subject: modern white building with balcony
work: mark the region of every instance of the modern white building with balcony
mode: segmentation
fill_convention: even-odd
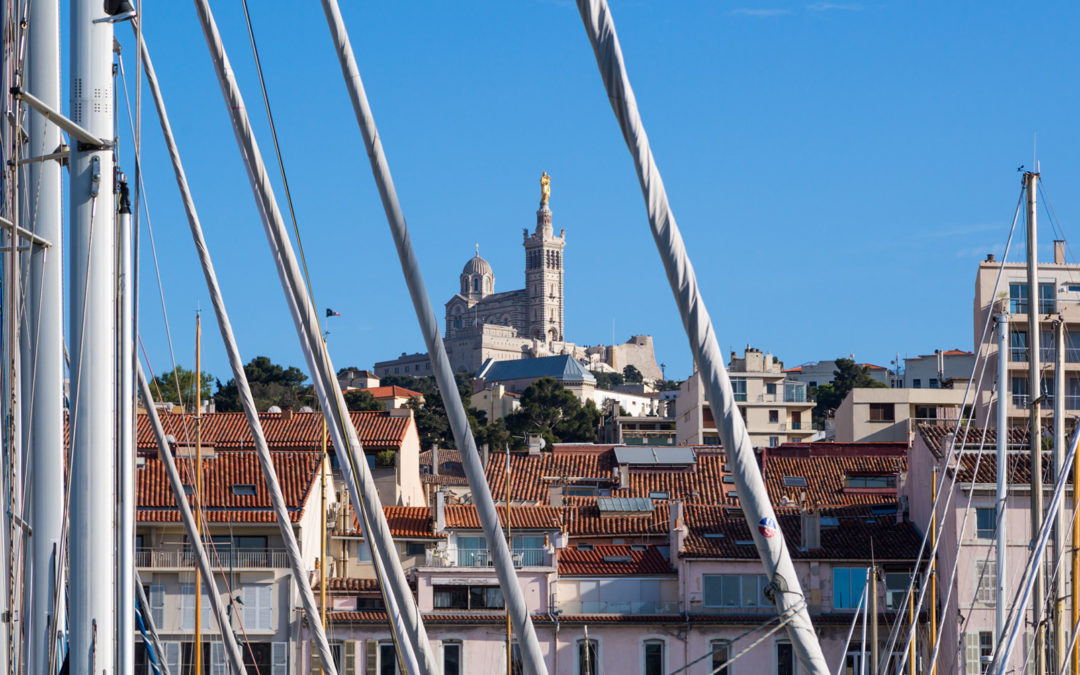
[[[738,358],[733,351],[728,367],[735,398],[754,446],[777,446],[783,443],[809,440],[815,433],[812,422],[812,413],[815,403],[809,396],[807,383],[788,378],[783,369],[783,363],[771,354],[747,347],[742,358]],[[676,443],[680,445],[718,445],[720,441],[714,417],[705,396],[700,375],[696,372],[681,384],[679,397],[675,400],[676,416]]]

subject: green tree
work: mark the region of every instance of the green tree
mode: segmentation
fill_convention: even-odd
[[[663,380],[657,382],[656,387],[657,391],[675,391],[680,389],[680,382],[673,380]]]
[[[538,433],[542,435],[549,445],[558,442],[595,442],[601,417],[599,411],[590,399],[583,407],[575,395],[552,378],[546,377],[534,382],[523,392],[519,410],[506,417],[506,427],[516,437]]]
[[[370,391],[361,389],[356,389],[344,393],[344,397],[347,407],[351,411],[378,411],[385,410],[385,406],[382,402],[378,401]]]
[[[639,383],[643,382],[644,378],[641,372],[633,365],[627,365],[623,370],[623,377],[627,383]]]
[[[310,386],[305,386],[307,376],[299,369],[292,366],[286,367],[273,363],[267,356],[257,356],[244,366],[245,372],[257,410],[264,411],[271,406],[288,407],[295,408],[313,403]],[[240,411],[242,408],[235,379],[230,379],[224,386],[218,380],[218,389],[214,396],[216,408],[220,411]]]
[[[183,403],[189,407],[194,405],[195,395],[195,372],[177,365],[174,370],[167,371],[155,377],[151,383],[150,388],[155,399],[161,402]],[[203,372],[201,376],[201,390],[200,394],[203,401],[209,401],[211,397],[211,387],[216,379],[208,373]],[[181,395],[184,401],[179,400]]]
[[[844,399],[853,388],[886,388],[885,384],[872,378],[869,367],[857,364],[851,359],[841,358],[835,360],[836,368],[833,381],[810,389],[810,394],[817,401],[813,413],[813,418],[816,423],[821,423],[827,418],[831,418]]]
[[[596,387],[602,389],[612,389],[616,386],[623,384],[625,380],[623,375],[619,373],[612,373],[596,371],[591,371],[596,379]]]

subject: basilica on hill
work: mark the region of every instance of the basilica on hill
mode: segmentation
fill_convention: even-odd
[[[541,197],[534,232],[524,229],[523,242],[525,253],[525,288],[496,293],[496,277],[490,264],[480,256],[478,245],[475,255],[466,262],[459,279],[459,289],[445,304],[445,346],[455,372],[476,373],[489,358],[498,361],[571,354],[586,367],[595,370],[618,370],[633,363],[648,379],[659,379],[662,375],[653,355],[651,336],[634,336],[624,345],[584,347],[566,341],[564,317],[564,267],[565,229],[555,236],[550,205],[550,177],[545,171],[541,177]],[[399,358],[374,364],[376,375],[404,374],[418,376],[432,374],[429,359],[425,353],[402,354]]]

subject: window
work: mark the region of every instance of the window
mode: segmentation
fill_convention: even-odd
[[[765,597],[764,591],[768,583],[765,575],[755,574],[705,574],[703,578],[703,602],[705,607],[742,607],[770,608],[774,605]]]
[[[773,423],[774,424],[779,422],[779,410],[768,410],[768,419],[769,423]]]
[[[665,491],[654,491],[649,493],[649,499],[659,499],[664,500],[669,499],[669,493]]]
[[[1021,408],[1027,407],[1029,403],[1029,394],[1027,377],[1011,377],[1011,392],[1012,404],[1014,407]]]
[[[1039,283],[1039,314],[1046,314],[1054,313],[1056,311],[1055,292],[1055,285],[1052,283]]]
[[[895,408],[894,404],[888,403],[871,403],[869,409],[869,420],[873,422],[895,422]]]
[[[489,609],[502,609],[504,605],[500,588],[489,586],[433,586],[433,605],[435,609],[459,609],[466,610]]]
[[[802,487],[804,488],[808,486],[807,479],[803,476],[783,476],[782,480],[784,487]]]
[[[462,644],[458,642],[443,641],[442,646],[443,675],[461,675],[462,671]]]
[[[917,378],[914,378],[912,382],[912,388],[921,388],[921,379]]]
[[[379,675],[398,675],[398,668],[396,660],[397,656],[393,642],[380,642],[378,645],[378,671]]]
[[[850,475],[845,477],[844,482],[844,488],[860,488],[871,489],[896,488],[896,475]]]
[[[242,587],[242,616],[245,630],[272,630],[272,594],[273,586],[269,584],[253,584]]]
[[[897,610],[904,603],[907,592],[908,586],[911,581],[911,574],[907,572],[887,572],[884,574],[885,596],[885,604],[888,609]],[[918,593],[917,585],[913,592]]]
[[[976,532],[975,537],[983,539],[993,539],[996,535],[996,508],[992,507],[986,507],[984,508],[976,508]]]
[[[769,436],[769,447],[778,447],[780,443],[780,440],[778,436]]]
[[[858,606],[866,584],[867,568],[863,567],[838,567],[833,569],[833,609],[854,609]]]
[[[975,564],[975,575],[976,585],[974,601],[982,604],[991,605],[995,605],[995,591],[997,584],[997,571],[996,560],[977,560]]]
[[[861,645],[852,643],[848,648],[845,658],[844,667],[842,671],[842,675],[861,675],[863,672],[863,655]],[[867,650],[867,656],[869,659],[869,650]]]
[[[775,395],[777,392],[776,383],[765,383],[766,392],[765,393],[769,395]]]
[[[731,652],[731,646],[730,642],[722,640],[715,640],[710,643],[712,652],[711,664],[712,672],[716,675],[731,675],[731,671],[730,667],[723,665],[730,660]]]
[[[576,544],[576,549],[580,551],[586,552],[593,551],[593,545],[590,543],[581,542]]]
[[[161,630],[164,620],[164,585],[160,584],[151,584],[147,593],[152,618],[156,627]]]
[[[424,543],[420,542],[407,542],[406,545],[405,555],[412,556],[425,555],[426,547]]]
[[[484,537],[480,536],[471,536],[467,537],[457,536],[458,562],[458,566],[470,567],[479,566],[486,566],[486,561],[488,557],[487,545]]]
[[[180,587],[181,598],[181,629],[187,631],[194,630],[195,616],[195,586],[192,584],[182,584]],[[202,623],[204,627],[208,627],[211,615],[210,608],[210,601],[206,594],[205,589],[200,589],[202,596],[201,611]]]
[[[930,378],[928,387],[932,389],[936,389],[940,388],[938,379],[934,378]]]
[[[601,672],[598,661],[599,653],[598,644],[596,640],[587,640],[582,639],[577,641],[577,671],[578,675],[595,675]]]
[[[793,411],[791,414],[791,428],[794,430],[801,430],[801,411]]]
[[[287,642],[273,642],[271,646],[271,675],[287,675],[288,661]]]
[[[964,675],[981,675],[988,672],[994,649],[994,635],[991,631],[968,632],[964,636]],[[1034,670],[1029,668],[1028,672]]]
[[[730,379],[734,396],[734,400],[743,402],[747,401],[746,378],[736,377]]]
[[[795,665],[794,652],[792,644],[788,642],[778,642],[776,645],[776,675],[795,675]]]
[[[978,635],[979,643],[979,652],[980,672],[985,674],[988,670],[993,656],[994,648],[994,633],[989,631],[980,631]]]
[[[644,675],[664,675],[664,642],[661,640],[646,640],[644,643]]]
[[[1076,363],[1080,362],[1080,333],[1074,332],[1068,332],[1066,335],[1066,362],[1071,363]]]
[[[238,496],[256,496],[256,488],[254,484],[234,484],[232,487],[232,494]]]
[[[520,645],[516,641],[511,644],[511,658],[510,671],[509,675],[524,675],[524,665]]]
[[[1009,284],[1010,308],[1010,313],[1015,314],[1026,314],[1028,307],[1028,285],[1025,283],[1014,283]]]

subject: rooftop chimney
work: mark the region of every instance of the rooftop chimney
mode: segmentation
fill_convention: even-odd
[[[808,508],[804,506],[801,512],[800,522],[801,526],[801,542],[803,550],[816,550],[821,548],[821,519],[820,512],[812,508]]]
[[[564,489],[563,486],[558,486],[552,485],[549,489],[549,505],[553,507],[561,507],[563,504],[563,493]]]
[[[480,448],[480,454],[485,469],[489,461],[490,449],[488,443],[483,443]]]
[[[670,502],[669,531],[669,543],[672,559],[679,553],[683,552],[687,529],[684,520],[684,505],[682,500],[677,499]]]
[[[1053,240],[1054,261],[1053,259],[1054,264],[1065,264],[1065,240]]]
[[[993,253],[988,253],[986,257],[985,263],[986,262],[991,262],[989,263],[995,262],[995,257]]]
[[[440,534],[444,532],[446,528],[445,521],[445,504],[446,494],[444,490],[440,489],[435,494],[433,520],[436,534]]]

